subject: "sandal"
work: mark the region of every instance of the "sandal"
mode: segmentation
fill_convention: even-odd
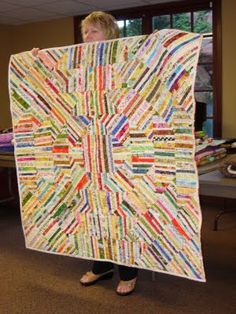
[[[83,275],[81,279],[80,278],[80,283],[85,286],[89,286],[94,284],[100,280],[104,280],[112,278],[114,271],[113,269],[110,270],[104,273],[100,274],[95,274],[91,271],[90,271]]]
[[[121,296],[125,296],[131,294],[135,289],[137,277],[133,279],[128,281],[123,281],[121,280],[118,285],[116,291],[117,294]]]

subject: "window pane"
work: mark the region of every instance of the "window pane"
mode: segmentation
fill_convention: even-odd
[[[200,11],[194,12],[194,32],[201,33],[212,33],[212,11],[210,10],[203,10],[205,11]]]
[[[203,131],[205,131],[205,132],[209,137],[213,137],[213,119],[210,118],[206,120],[203,124]]]
[[[184,30],[187,31],[191,31],[191,19],[190,12],[186,13],[173,14],[173,28],[178,29]]]
[[[206,106],[206,111],[207,117],[212,117],[213,115],[213,92],[195,92],[195,97],[196,101],[197,101],[201,102],[206,103],[207,107]],[[197,106],[196,109],[197,111]]]
[[[124,31],[125,29],[124,25],[125,27],[125,21],[123,20],[121,20],[117,22],[118,24],[118,25],[120,32],[120,37],[124,37],[125,35]]]
[[[211,37],[205,37],[207,38],[203,38],[202,43],[199,59],[199,63],[206,63],[213,62],[213,38]]]
[[[152,19],[152,28],[153,32],[155,30],[159,30],[167,28],[171,28],[170,17],[170,15],[162,15],[160,16],[154,16]]]
[[[142,33],[142,19],[140,18],[136,18],[138,19],[126,20],[126,34],[127,38],[129,36],[141,35]]]
[[[198,65],[197,70],[196,80],[195,85],[195,90],[199,91],[200,90],[212,90],[213,88],[212,78],[213,74],[213,69],[212,64],[201,64],[203,65]]]
[[[202,126],[202,130],[204,130],[208,136],[213,137],[213,92],[195,92],[195,97],[196,101],[206,103],[206,113],[207,119],[203,122]],[[198,110],[197,103],[196,105],[196,111]]]

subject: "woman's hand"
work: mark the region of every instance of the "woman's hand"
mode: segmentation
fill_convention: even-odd
[[[40,50],[40,48],[33,48],[31,51],[32,54],[34,58],[39,58],[47,68],[51,71],[52,71],[55,65],[55,61],[51,58],[48,55],[45,51]]]
[[[39,55],[40,48],[33,48],[31,51],[32,55],[36,58],[40,56]]]

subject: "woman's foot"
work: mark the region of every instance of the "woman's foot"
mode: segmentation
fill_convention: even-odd
[[[118,285],[116,291],[117,294],[123,296],[125,296],[131,294],[135,289],[136,282],[137,278],[134,278],[134,279],[127,281],[123,281],[121,280]]]
[[[88,272],[81,277],[80,282],[81,284],[85,286],[89,286],[94,284],[98,281],[100,280],[104,280],[112,278],[114,272],[113,269],[110,270],[104,273],[100,274],[95,274],[91,271]]]

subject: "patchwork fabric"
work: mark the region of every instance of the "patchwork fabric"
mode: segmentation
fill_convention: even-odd
[[[152,34],[95,43],[82,44],[43,50],[38,58],[33,57],[30,51],[11,56],[9,68],[9,83],[15,143],[15,150],[23,227],[27,248],[89,259],[113,261],[119,264],[157,271],[200,281],[205,281],[200,242],[201,214],[198,195],[198,177],[194,160],[195,145],[193,128],[195,104],[193,92],[197,61],[201,42],[201,35],[175,30],[163,30]]]

